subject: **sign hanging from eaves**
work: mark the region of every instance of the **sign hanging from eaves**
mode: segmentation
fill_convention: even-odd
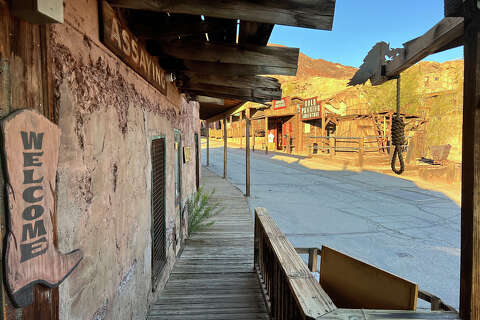
[[[138,73],[142,77],[161,92],[163,95],[167,95],[167,84],[165,72],[158,63],[156,58],[150,55],[146,49],[130,31],[120,20],[111,6],[106,1],[102,1],[101,10],[101,31],[100,38],[103,44],[108,48],[124,62]]]

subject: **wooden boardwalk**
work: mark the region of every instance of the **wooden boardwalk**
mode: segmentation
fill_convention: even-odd
[[[230,183],[202,167],[202,185],[205,190],[216,189],[211,201],[218,201],[224,209],[220,214],[213,218],[215,224],[206,230],[194,234],[186,243],[183,253],[175,265],[167,284],[160,297],[152,306],[148,316],[148,320],[203,319],[268,319],[261,290],[253,266],[253,235],[253,221],[252,216],[249,212],[247,201],[241,192]]]

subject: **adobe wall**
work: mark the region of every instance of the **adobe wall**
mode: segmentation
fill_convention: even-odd
[[[163,95],[104,47],[99,41],[98,2],[90,0],[71,0],[65,2],[65,23],[51,27],[50,52],[54,68],[56,111],[62,132],[58,176],[57,224],[59,249],[65,253],[80,247],[85,258],[60,287],[60,319],[144,319],[148,303],[155,298],[151,282],[151,158],[150,151],[152,136],[165,136],[167,160],[166,195],[167,252],[168,262],[159,286],[163,286],[175,261],[175,256],[180,246],[180,222],[174,207],[174,128],[182,130],[182,146],[191,146],[194,152],[194,133],[200,130],[198,103],[187,102],[169,82],[167,97]],[[182,182],[183,202],[195,191],[195,159],[183,165]]]

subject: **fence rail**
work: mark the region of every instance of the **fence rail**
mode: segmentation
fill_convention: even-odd
[[[255,250],[254,263],[262,286],[268,307],[272,317],[277,320],[288,319],[315,319],[336,309],[331,299],[321,287],[294,248],[277,226],[265,208],[255,208]]]
[[[339,152],[351,152],[358,153],[360,158],[364,154],[378,152],[389,153],[391,146],[387,144],[391,140],[389,136],[374,136],[354,137],[332,136],[310,136],[311,145],[308,146],[310,155],[316,154],[320,150],[328,150],[328,153],[332,156]],[[405,149],[408,145],[403,145]],[[374,146],[371,144],[377,144]]]

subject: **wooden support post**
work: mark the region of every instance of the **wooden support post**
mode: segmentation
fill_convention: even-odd
[[[326,146],[326,141],[324,137],[326,136],[326,129],[325,131],[326,122],[325,113],[323,109],[323,104],[320,105],[321,119],[321,134],[322,138],[321,139],[322,153],[326,151],[324,150],[326,149],[322,148]]]
[[[330,150],[329,148],[330,157],[333,158],[334,158],[335,154],[335,145],[336,141],[335,137],[330,137],[329,140]]]
[[[264,125],[265,129],[264,128],[265,132],[265,154],[268,154],[268,118],[269,117],[265,116],[265,121]]]
[[[255,140],[256,142],[255,128],[253,131],[253,141],[252,152],[255,152]]]
[[[361,137],[361,139],[359,141],[359,154],[358,165],[361,169],[363,166],[364,155],[365,137]]]
[[[303,146],[303,145],[304,125],[300,118],[301,116],[301,112],[299,115],[298,113],[296,117],[297,119],[298,138],[298,143],[297,149],[299,154],[303,154],[304,151]]]
[[[465,18],[464,47],[464,93],[463,126],[462,175],[461,231],[460,304],[460,317],[465,320],[480,319],[480,13],[478,9],[476,0],[468,0],[464,3],[469,5],[469,9],[466,9],[468,17]]]
[[[223,119],[224,135],[224,173],[223,178],[226,179],[227,177],[227,142],[228,138],[227,133],[227,119],[225,118]]]
[[[209,144],[210,136],[210,129],[208,121],[206,124],[207,132],[206,136],[207,142],[206,159],[206,164],[207,168],[209,166],[210,148]]]
[[[309,248],[308,250],[309,254],[308,267],[311,272],[316,272],[317,270],[318,251],[317,248]]]
[[[246,197],[250,197],[250,120],[248,117],[246,120],[246,144],[245,148],[246,152]]]

